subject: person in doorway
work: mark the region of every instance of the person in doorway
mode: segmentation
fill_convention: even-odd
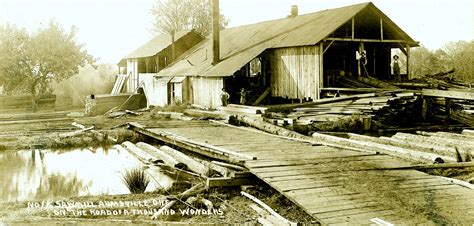
[[[400,70],[400,64],[398,55],[394,55],[393,57],[393,61],[391,66],[392,66],[394,77],[397,82],[400,82],[401,81]]]
[[[227,106],[228,102],[228,101],[230,97],[229,93],[226,92],[225,88],[222,88],[220,96],[221,98],[222,106]]]
[[[244,88],[241,88],[240,95],[240,103],[241,105],[245,105],[246,101],[247,92],[246,92]]]

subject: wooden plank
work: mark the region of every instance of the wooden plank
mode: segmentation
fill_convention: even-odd
[[[473,100],[474,100],[474,92],[470,91],[447,91],[443,90],[427,89],[423,89],[421,93],[424,96],[440,97],[456,99]]]
[[[375,217],[381,217],[385,216],[396,215],[397,213],[391,210],[382,210],[378,211],[372,211],[374,212],[356,214],[348,216],[341,216],[332,218],[324,219],[323,222],[325,224],[333,224],[337,223],[357,221],[362,220],[362,219],[367,221],[366,222],[370,224],[372,222],[369,220]]]
[[[339,167],[337,166],[350,167],[352,171],[360,168],[364,169],[369,168],[369,170],[373,166],[365,167],[367,166],[359,167],[360,165],[376,164],[381,161],[385,164],[391,160],[385,156],[374,156],[376,157],[369,158],[367,157],[358,161],[342,161],[332,162],[334,161],[328,162],[317,162],[313,163],[296,165],[282,166],[272,167],[256,168],[252,168],[252,172],[257,173],[263,173],[283,171],[292,170],[320,169],[321,167],[326,168]],[[410,165],[400,164],[395,164],[398,165],[402,165],[408,167]],[[373,167],[376,168],[378,167],[375,165]]]
[[[206,187],[222,187],[227,186],[225,187],[232,186],[251,185],[255,184],[255,180],[251,178],[241,178],[223,177],[220,177],[216,178],[207,178],[206,181]]]
[[[356,155],[347,154],[349,155],[344,155],[333,157],[334,156],[328,157],[319,157],[311,159],[293,159],[275,160],[271,159],[267,160],[247,161],[245,164],[246,167],[253,168],[272,167],[281,166],[300,165],[332,161],[338,162],[355,161],[360,161],[364,158],[374,158],[385,157],[384,155],[370,154],[360,153]]]

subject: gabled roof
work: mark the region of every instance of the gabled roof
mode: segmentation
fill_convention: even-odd
[[[173,76],[177,75],[196,76],[229,76],[267,49],[298,46],[314,45],[327,37],[357,14],[368,7],[372,8],[386,20],[395,24],[371,3],[363,3],[345,7],[328,10],[302,15],[292,18],[286,18],[226,29],[222,30],[220,34],[220,61],[217,65],[212,65],[212,40],[208,38],[204,40],[192,48],[175,61],[173,64],[159,72],[157,76]],[[410,37],[395,25],[393,26],[402,37],[409,42],[415,42]]]
[[[132,59],[148,57],[154,56],[172,44],[172,38],[170,34],[161,34],[156,36],[149,41],[133,51],[121,59],[121,62],[127,59]],[[190,30],[182,30],[184,31],[179,31],[175,33],[175,41],[177,41],[186,35],[190,33],[196,31]]]

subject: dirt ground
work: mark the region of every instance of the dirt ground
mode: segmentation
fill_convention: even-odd
[[[182,201],[177,202],[172,208],[176,213],[162,216],[158,220],[151,220],[151,216],[146,212],[140,212],[138,208],[136,213],[130,214],[98,214],[94,215],[93,209],[102,210],[117,211],[121,208],[99,208],[97,205],[99,201],[129,201],[159,199],[171,194],[177,194],[192,185],[183,186],[173,186],[172,190],[134,195],[106,195],[83,197],[72,197],[66,201],[83,202],[87,201],[96,203],[95,208],[83,208],[90,214],[80,216],[78,212],[69,212],[65,215],[58,214],[63,208],[59,204],[46,207],[33,208],[27,204],[34,202],[26,202],[0,203],[0,222],[63,224],[69,222],[88,224],[113,225],[123,223],[153,224],[157,222],[167,222],[193,224],[243,224],[247,223],[256,224],[260,215],[248,205],[255,203],[240,194],[241,187],[210,189],[201,195],[213,202],[214,208],[221,211],[208,214],[185,212],[188,208],[206,209],[202,206],[189,207]],[[110,118],[105,116],[87,117],[55,117],[52,121],[40,117],[41,111],[37,116],[25,117],[9,117],[3,116],[4,120],[0,121],[0,151],[11,152],[19,150],[92,147],[108,146],[112,144],[109,138],[114,138],[120,142],[126,140],[139,140],[143,138],[124,129],[116,128],[122,124],[131,121],[140,123],[163,120],[169,120],[161,115],[150,112],[143,112],[141,116],[124,115],[116,118]],[[260,183],[245,190],[249,193],[257,197],[290,221],[316,224],[317,222],[302,210],[270,187],[263,183]],[[59,135],[78,130],[75,126],[70,124],[76,122],[88,126],[93,126],[98,133],[87,133],[71,138],[60,138]]]

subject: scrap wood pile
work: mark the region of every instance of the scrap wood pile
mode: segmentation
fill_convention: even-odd
[[[430,88],[446,90],[447,89],[459,89],[472,88],[472,84],[460,80],[456,78],[455,73],[455,68],[449,70],[440,72],[433,74],[428,74],[421,77],[412,79],[406,82],[394,82],[391,84],[404,88],[416,88],[414,89],[423,88]]]

